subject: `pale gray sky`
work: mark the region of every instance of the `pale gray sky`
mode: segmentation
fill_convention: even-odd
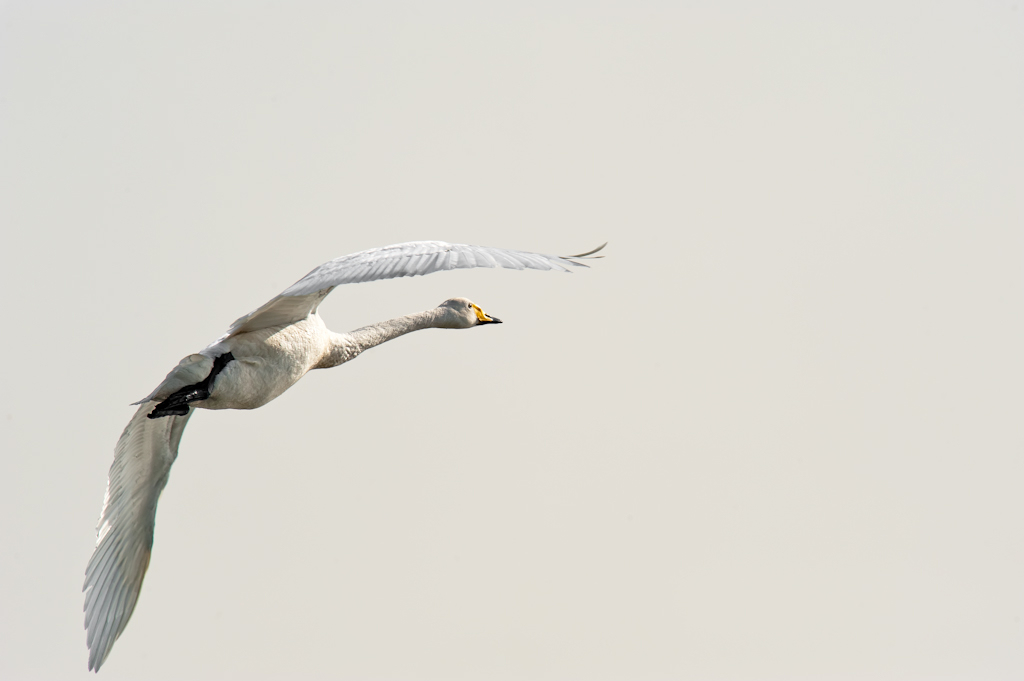
[[[342,331],[467,295],[507,323],[471,332],[427,331],[389,343],[340,368],[312,374],[259,412],[201,412],[190,423],[159,510],[152,565],[136,613],[101,673],[103,679],[352,679],[497,680],[1008,679],[1024,677],[1024,435],[1021,430],[1024,322],[1024,17],[1019,1],[819,3],[499,3],[2,2],[0,9],[0,275],[6,295],[0,415],[0,679],[86,679],[81,588],[114,444],[133,409],[175,363],[323,261],[362,248],[429,238],[563,254],[610,241],[606,259],[575,275],[469,270],[338,289],[320,309],[329,326]]]

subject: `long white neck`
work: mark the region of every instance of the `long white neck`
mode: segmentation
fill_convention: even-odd
[[[331,333],[331,347],[324,357],[314,368],[329,368],[351,360],[366,350],[398,337],[417,330],[437,327],[440,320],[439,310],[433,309],[404,316],[360,328],[348,333]]]

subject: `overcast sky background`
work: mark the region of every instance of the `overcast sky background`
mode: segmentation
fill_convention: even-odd
[[[563,254],[612,242],[590,270],[567,274],[476,270],[339,288],[320,308],[327,325],[343,331],[466,295],[507,323],[470,331],[425,331],[389,343],[340,368],[314,373],[258,412],[201,412],[190,422],[159,509],[153,558],[137,611],[100,674],[105,679],[635,680],[648,679],[1018,679],[1024,677],[1024,362],[1024,10],[1018,0],[822,3],[0,2],[0,278],[5,294],[0,405],[0,679],[86,679],[81,587],[115,443],[134,408],[174,364],[323,261],[365,248],[425,238]]]

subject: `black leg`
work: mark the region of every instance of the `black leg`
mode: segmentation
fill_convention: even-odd
[[[234,357],[229,352],[215,358],[213,367],[210,374],[201,382],[181,388],[157,405],[152,412],[147,415],[150,419],[174,415],[178,416],[187,414],[189,410],[189,403],[204,400],[210,397],[210,388],[214,379]]]

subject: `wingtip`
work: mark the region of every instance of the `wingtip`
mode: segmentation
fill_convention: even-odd
[[[592,255],[604,249],[607,246],[609,242],[605,242],[599,246],[589,251],[579,254],[573,255],[561,256],[566,259],[581,258],[602,258],[605,256],[598,256]]]

